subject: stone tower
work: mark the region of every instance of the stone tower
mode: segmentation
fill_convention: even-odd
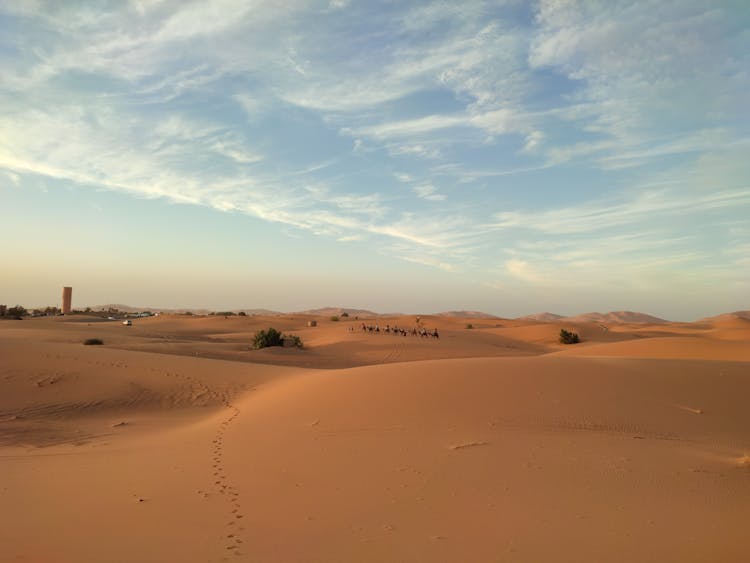
[[[62,296],[62,314],[68,314],[71,312],[72,294],[72,287],[63,287]]]

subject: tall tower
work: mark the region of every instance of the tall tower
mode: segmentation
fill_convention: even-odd
[[[68,314],[71,312],[72,292],[72,287],[63,287],[62,296],[62,314]]]

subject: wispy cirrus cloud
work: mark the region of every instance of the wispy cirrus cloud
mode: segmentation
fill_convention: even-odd
[[[741,269],[748,233],[732,234],[723,225],[750,209],[746,91],[750,91],[745,12],[691,0],[684,2],[484,2],[375,5],[342,1],[182,2],[178,1],[118,3],[110,8],[66,3],[18,3],[0,7],[0,130],[0,165],[8,182],[23,187],[26,177],[39,176],[151,198],[157,197],[253,216],[293,232],[297,229],[378,252],[388,249],[401,259],[500,283],[506,278],[536,286],[567,271],[596,280],[596,268],[620,266],[650,280],[663,264],[688,264],[717,272],[706,249],[713,244],[735,249],[733,268]],[[668,246],[628,237],[632,230],[653,232],[658,225]],[[684,237],[685,222],[702,225],[703,232]],[[608,255],[597,241],[605,239],[622,250]]]
[[[437,190],[434,185],[428,184],[418,185],[413,188],[414,193],[419,197],[431,201],[442,201],[446,199],[445,194],[440,194]]]
[[[675,152],[695,150],[688,146],[679,147],[678,135],[696,138],[731,121],[743,92],[748,85],[748,76],[740,68],[749,61],[747,53],[737,48],[742,41],[739,35],[727,31],[737,28],[734,11],[708,7],[700,2],[664,3],[647,1],[635,3],[608,3],[594,2],[583,5],[547,1],[539,3],[536,13],[537,29],[529,49],[529,63],[532,69],[555,69],[580,85],[575,94],[575,99],[585,104],[575,122],[583,130],[599,136],[599,141],[578,145],[578,151],[567,151],[568,158],[587,148],[599,153],[604,163],[611,163],[618,153],[636,151],[653,155],[650,144],[663,145],[666,130],[673,135],[671,150]],[[559,145],[555,150],[558,161],[567,150]]]
[[[742,190],[723,191],[717,193],[681,195],[673,190],[667,191],[645,191],[630,200],[619,203],[608,203],[600,202],[534,212],[502,212],[495,215],[497,222],[490,226],[502,229],[517,228],[553,233],[576,233],[589,232],[636,223],[652,221],[654,216],[660,216],[690,213],[702,213],[707,210],[749,205],[750,201],[750,188]]]

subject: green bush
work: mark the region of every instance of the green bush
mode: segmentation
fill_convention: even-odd
[[[293,346],[299,348],[303,348],[303,344],[301,339],[299,336],[295,335],[286,335],[282,338],[288,340],[292,342]]]
[[[330,317],[330,320],[336,322],[340,320],[339,317],[340,316],[335,315]]]
[[[272,327],[264,331],[262,330],[255,333],[253,340],[253,349],[257,350],[268,347],[279,346],[284,346],[286,340],[287,346],[291,342],[292,347],[303,348],[303,343],[300,337],[295,335],[285,335]]]
[[[559,338],[559,342],[563,344],[575,344],[580,342],[579,335],[576,333],[571,332],[561,328]]]
[[[102,339],[96,338],[90,338],[86,340],[85,340],[83,344],[86,345],[102,345],[103,343]]]
[[[28,311],[23,306],[17,305],[15,307],[11,307],[6,309],[5,315],[11,317],[17,318],[17,319],[28,315]]]
[[[257,332],[254,336],[253,343],[253,349],[260,349],[275,346],[283,346],[283,336],[281,332],[272,327],[265,331],[262,330]]]

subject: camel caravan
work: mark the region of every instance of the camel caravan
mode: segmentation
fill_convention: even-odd
[[[368,333],[374,333],[378,334],[382,333],[403,336],[418,336],[422,338],[430,338],[439,339],[439,334],[437,328],[429,330],[423,327],[415,327],[411,329],[405,329],[394,325],[393,327],[387,324],[382,330],[378,324],[372,325],[367,325],[363,322],[360,328],[361,332]]]

